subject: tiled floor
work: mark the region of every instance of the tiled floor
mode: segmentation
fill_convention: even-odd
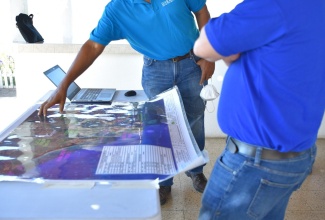
[[[292,195],[287,210],[285,220],[325,220],[325,163],[325,139],[320,139],[317,141],[318,151],[316,161],[314,165],[312,174],[308,177],[301,188]],[[197,219],[200,206],[201,194],[195,191],[189,178],[183,173],[175,177],[171,196],[165,205],[161,206],[162,216],[162,220],[193,220]],[[210,162],[205,167],[205,173],[208,178],[217,157],[221,152],[225,144],[225,139],[221,138],[206,139],[206,148],[209,152]]]

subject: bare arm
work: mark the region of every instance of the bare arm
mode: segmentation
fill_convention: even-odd
[[[211,62],[214,62],[221,59],[228,65],[232,62],[239,58],[240,55],[239,54],[235,54],[227,57],[225,57],[221,55],[216,51],[214,49],[210,43],[206,35],[204,27],[201,30],[200,36],[199,37],[195,43],[194,46],[193,50],[196,55],[205,59]]]
[[[72,82],[80,76],[86,69],[92,65],[92,64],[103,51],[106,47],[102,45],[90,40],[89,40],[84,43],[71,66],[70,67],[67,74],[66,79],[62,81],[65,82],[65,81],[70,84]]]
[[[201,30],[204,25],[208,22],[210,18],[210,14],[206,5],[202,8],[202,9],[195,13],[194,13],[196,18],[199,30]]]
[[[212,77],[213,74],[215,69],[215,63],[213,62],[208,62],[208,61],[204,59],[200,59],[197,63],[201,68],[202,72],[201,81],[200,79],[200,84],[204,84],[202,83]],[[195,15],[197,22],[199,30],[201,30],[204,26],[209,20],[210,18],[210,14],[208,10],[206,4],[201,10],[195,13]]]
[[[70,84],[80,76],[96,59],[104,50],[105,46],[94,42],[89,40],[84,43],[74,61],[70,67],[65,77],[58,87],[54,92],[48,99],[48,100],[43,103],[40,108],[39,115],[46,115],[47,109],[51,107],[56,104],[60,104],[60,112],[63,112],[63,110],[66,98],[67,90]]]

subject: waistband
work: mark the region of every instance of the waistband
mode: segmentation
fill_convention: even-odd
[[[245,143],[231,137],[229,137],[227,145],[227,149],[234,154],[239,153],[245,156],[254,157],[255,157],[258,148],[262,149],[261,150],[261,155],[260,159],[269,160],[279,160],[292,158],[297,157],[305,153],[307,151],[297,152],[280,152],[275,150],[264,148],[263,148]]]
[[[174,62],[178,62],[184,59],[191,57],[192,52],[193,54],[192,48],[189,52],[184,55],[175,57],[174,58],[170,58],[171,61]]]

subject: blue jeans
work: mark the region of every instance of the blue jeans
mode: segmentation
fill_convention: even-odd
[[[202,198],[202,205],[199,216],[199,220],[221,219],[224,220],[258,220],[262,219],[269,220],[279,220],[284,219],[286,208],[290,197],[293,192],[298,189],[311,171],[316,155],[316,144],[308,150],[296,157],[282,160],[261,160],[257,153],[255,157],[248,157],[238,153],[232,153],[226,148],[217,160],[215,164]],[[228,138],[227,143],[232,140]]]
[[[195,63],[199,58],[192,54],[191,56],[178,62],[174,62],[171,60],[166,60],[160,61],[144,56],[144,62],[142,76],[142,86],[147,96],[151,98],[164,91],[171,88],[177,84],[184,106],[187,118],[195,139],[201,151],[204,149],[205,143],[204,120],[205,103],[200,96],[200,93],[203,86],[199,84],[201,77],[201,67]],[[203,172],[203,166],[193,168],[190,172],[194,174]],[[173,178],[171,178],[159,184],[163,186],[171,186],[173,183]]]

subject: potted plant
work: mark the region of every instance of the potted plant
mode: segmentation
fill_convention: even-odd
[[[11,56],[3,53],[1,54],[0,55],[0,88],[15,88],[16,86],[15,78],[14,74],[15,66],[14,58]]]

